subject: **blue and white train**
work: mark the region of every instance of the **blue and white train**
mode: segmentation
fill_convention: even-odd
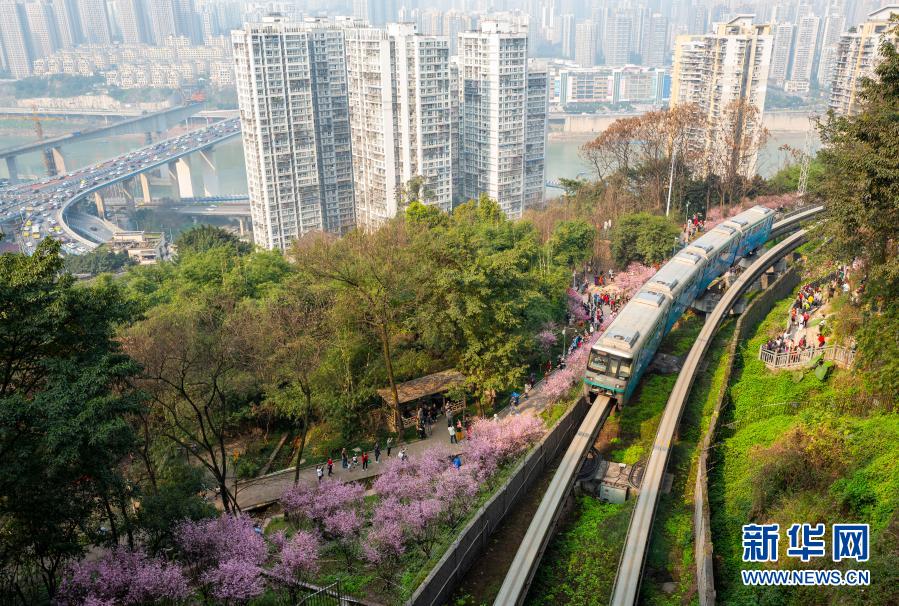
[[[697,297],[702,294],[713,280],[723,274],[740,258],[754,251],[768,240],[774,220],[774,211],[761,206],[756,206],[720,224],[681,250],[650,279],[621,311],[605,332],[592,347],[584,380],[586,388],[592,396],[601,394],[610,396],[621,404],[627,402],[652,359],[660,343],[678,319]]]

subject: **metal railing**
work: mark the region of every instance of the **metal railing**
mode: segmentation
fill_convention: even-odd
[[[763,361],[769,369],[778,369],[789,368],[807,365],[816,358],[821,356],[823,360],[832,361],[841,366],[846,367],[852,366],[857,352],[846,347],[831,345],[823,347],[809,347],[804,349],[787,352],[779,352],[768,350],[763,344],[759,350],[759,359]]]
[[[356,602],[349,600],[343,593],[339,582],[335,582],[325,587],[319,588],[312,593],[306,596],[299,602],[297,606],[348,606]]]

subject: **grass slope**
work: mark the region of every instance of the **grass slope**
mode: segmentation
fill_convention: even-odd
[[[791,372],[771,373],[757,358],[758,346],[783,326],[790,299],[782,300],[738,351],[735,371],[730,390],[732,405],[725,413],[719,444],[710,471],[710,499],[716,563],[716,585],[719,603],[736,605],[899,604],[899,415],[847,410],[840,394],[852,389],[857,379],[848,371],[837,371],[824,383],[807,371],[800,379]],[[871,570],[872,586],[868,588],[748,588],[742,585],[739,570],[749,567],[741,561],[741,525],[767,521],[780,523],[782,531],[780,568],[866,568]],[[785,556],[785,529],[797,522],[832,524],[838,522],[869,522],[872,529],[872,558],[867,564],[834,564],[828,557],[805,564]]]

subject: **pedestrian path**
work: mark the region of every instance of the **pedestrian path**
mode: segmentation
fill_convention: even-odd
[[[293,467],[259,477],[238,482],[236,498],[241,510],[247,510],[264,506],[277,501],[288,488],[293,485],[294,477]],[[445,417],[440,417],[433,426],[431,435],[424,439],[402,444],[400,448],[404,448],[409,459],[425,456],[437,447],[441,447],[453,454],[463,451],[465,444],[465,440],[458,444],[450,443]],[[399,447],[394,446],[390,459],[386,454],[386,448],[382,449],[380,462],[375,462],[373,453],[369,453],[369,467],[363,470],[360,463],[357,467],[349,469],[342,468],[339,458],[334,461],[332,477],[344,481],[368,480],[380,474],[386,461],[399,455]],[[543,393],[544,380],[540,380],[532,389],[527,398],[521,400],[518,408],[520,412],[531,411],[536,414],[554,403],[554,399]],[[299,478],[301,482],[313,483],[317,482],[316,466],[312,465],[301,469]],[[496,414],[500,417],[504,417],[512,413],[511,406],[507,406]],[[327,469],[325,465],[325,477],[327,477]],[[361,462],[361,451],[358,455]]]

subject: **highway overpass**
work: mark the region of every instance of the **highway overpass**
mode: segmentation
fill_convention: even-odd
[[[129,118],[104,126],[84,131],[78,131],[0,150],[0,159],[6,160],[10,183],[18,183],[17,157],[24,154],[39,152],[52,155],[52,164],[56,174],[66,172],[64,157],[62,151],[63,146],[91,139],[141,133],[165,132],[200,111],[202,107],[202,103],[191,103],[151,113],[143,114]]]

